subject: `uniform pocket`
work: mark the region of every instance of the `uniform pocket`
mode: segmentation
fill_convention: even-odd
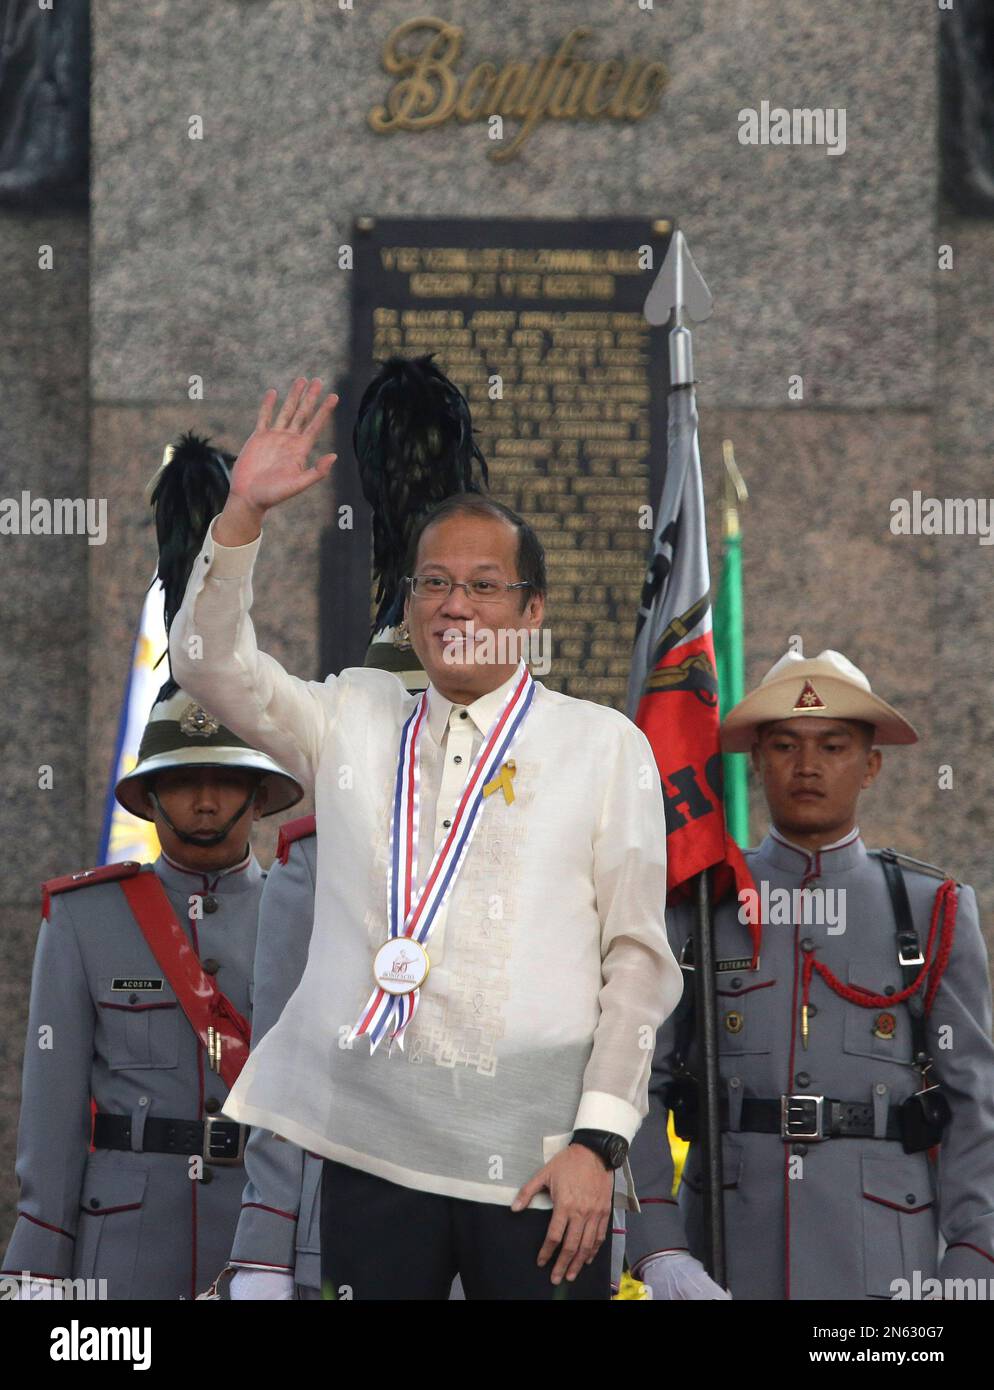
[[[862,1162],[863,1225],[866,1292],[871,1297],[893,1298],[895,1291],[894,1284],[897,1279],[913,1280],[916,1270],[921,1279],[934,1277],[938,1261],[938,1239],[932,1178],[925,1155],[896,1155],[892,1158],[863,1155]]]
[[[110,978],[102,980],[98,1002],[99,1031],[97,1041],[98,1050],[103,1052],[110,1070],[173,1068],[178,1065],[180,1009],[175,998],[135,996],[112,991]]]
[[[882,1007],[863,1008],[846,1001],[842,1004],[845,1011],[843,1047],[850,1054],[883,1059],[911,1066],[910,1024],[907,1007],[903,1002]],[[882,996],[887,987],[897,992],[903,988],[903,982],[893,977],[890,970],[881,971],[879,959],[849,962],[848,984],[862,987]],[[896,977],[899,971],[895,960],[893,976]]]
[[[141,1233],[147,1178],[146,1172],[103,1167],[88,1170],[82,1186],[74,1265],[74,1277],[95,1280],[106,1279],[108,1298],[125,1299],[130,1297]]]
[[[722,1152],[723,1190],[733,1190],[738,1188],[741,1178],[743,1155],[742,1146],[736,1141],[723,1136]],[[681,1183],[686,1185],[688,1189],[696,1194],[703,1192],[704,1181],[702,1170],[703,1145],[694,1142],[690,1147],[681,1177]]]
[[[717,995],[718,1049],[720,1055],[737,1056],[748,1054],[762,1054],[771,1052],[772,1022],[771,1002],[776,981],[768,981],[736,991],[720,990]]]

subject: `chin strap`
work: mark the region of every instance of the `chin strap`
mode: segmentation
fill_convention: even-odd
[[[177,828],[162,806],[155,791],[150,789],[148,794],[166,825],[184,843],[209,848],[219,845],[227,836],[235,824],[254,803],[259,789],[257,784],[240,807],[221,828],[211,834],[209,838],[202,836],[194,836]]]

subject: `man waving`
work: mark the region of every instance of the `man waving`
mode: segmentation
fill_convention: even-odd
[[[609,1229],[616,1170],[623,1168],[633,1202],[626,1152],[644,1114],[655,1029],[676,1004],[682,986],[664,931],[665,839],[663,804],[652,752],[643,734],[617,711],[552,692],[533,679],[521,654],[541,626],[546,590],[544,555],[536,535],[518,515],[488,498],[460,494],[423,517],[412,539],[403,619],[431,684],[415,697],[385,670],[353,667],[318,684],[293,677],[255,647],[251,576],[266,511],[325,478],[336,455],[307,462],[338,398],[299,378],[273,422],[276,392],[266,392],[255,431],[236,460],[228,502],[210,529],[170,636],[176,677],[239,733],[277,758],[315,792],[318,851],[315,925],[305,975],[280,1018],[251,1056],[224,1110],[244,1123],[262,1125],[325,1158],[322,1192],[323,1277],[348,1298],[445,1298],[458,1271],[468,1298],[553,1298],[562,1283],[573,1297],[606,1298],[609,1293]]]

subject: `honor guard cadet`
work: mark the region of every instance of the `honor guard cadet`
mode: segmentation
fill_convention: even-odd
[[[245,1154],[246,1184],[228,1267],[203,1297],[312,1300],[321,1298],[320,1257],[320,1189],[323,1160],[265,1129],[251,1130]],[[299,983],[305,967],[313,922],[316,863],[315,819],[312,814],[282,825],[276,855],[262,896],[256,952],[252,1043],[257,1044],[276,1020]]]
[[[759,898],[754,902],[723,901],[714,913],[728,1284],[738,1299],[871,1299],[953,1297],[958,1286],[983,1299],[994,1281],[994,1056],[988,964],[973,891],[940,870],[890,850],[867,851],[856,823],[857,799],[881,770],[879,745],[917,742],[912,726],[872,692],[866,677],[842,655],[828,650],[811,660],[789,652],[727,717],[721,731],[725,751],[750,751],[770,809],[771,830],[747,858]],[[642,1211],[628,1216],[628,1256],[635,1274],[652,1286],[654,1298],[703,1299],[724,1297],[700,1265],[708,1244],[702,1216],[703,1170],[696,1134],[698,1054],[690,984],[679,1008],[659,1029],[650,1088],[650,1112],[630,1152]],[[667,914],[671,944],[686,973],[691,970],[691,907],[683,904]],[[690,1146],[677,1200],[666,1130],[668,1111]]]
[[[66,1278],[98,1281],[86,1289],[107,1298],[164,1300],[196,1297],[198,1283],[227,1258],[240,1205],[246,1128],[218,1116],[248,1052],[252,970],[263,873],[247,841],[254,820],[292,806],[303,794],[299,784],[266,755],[250,748],[178,688],[155,705],[142,740],[136,767],[116,785],[117,798],[130,812],[154,821],[163,851],[154,864],[113,864],[52,880],[44,885],[43,916],[35,959],[24,1062],[17,1163],[21,1200],[3,1271],[47,1283]]]
[[[143,734],[136,765],[116,786],[116,797],[132,814],[154,822],[162,852],[154,865],[113,864],[46,883],[32,985],[17,1162],[22,1201],[4,1268],[50,1281],[65,1277],[106,1280],[106,1296],[116,1299],[189,1299],[228,1255],[244,1183],[242,1159],[247,1130],[219,1114],[248,1053],[253,961],[263,875],[248,842],[253,821],[292,807],[303,796],[301,785],[268,756],[247,745],[169,678],[162,688]],[[146,490],[156,525],[165,622],[168,633],[209,520],[227,495],[231,457],[190,432],[175,444]]]

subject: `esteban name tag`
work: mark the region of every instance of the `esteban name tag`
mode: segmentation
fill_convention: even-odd
[[[747,971],[752,970],[752,961],[751,957],[739,957],[741,958],[722,959],[715,961],[715,973],[721,973]]]
[[[716,974],[723,973],[749,971],[753,970],[752,957],[742,957],[717,959],[714,963],[714,970]],[[680,964],[682,968],[689,970],[694,969],[693,948],[693,938],[688,938],[681,953]],[[760,962],[757,956],[755,970],[759,970]]]
[[[112,991],[161,991],[163,987],[163,978],[133,977],[117,977],[112,980]]]

